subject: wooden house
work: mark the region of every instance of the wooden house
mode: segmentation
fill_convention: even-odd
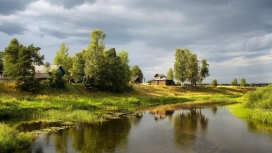
[[[151,80],[150,83],[152,85],[174,85],[174,81],[172,79],[168,79],[164,74],[157,74],[153,77],[155,78]]]
[[[65,72],[63,68],[61,67],[63,66],[57,65],[50,65],[49,68],[44,67],[44,65],[34,65],[35,71],[35,77],[41,80],[45,80],[50,78],[49,74],[47,73],[50,72],[53,70],[56,70],[60,72],[62,75],[63,77],[65,73]]]
[[[135,77],[131,77],[131,82],[136,84],[141,83],[141,81],[139,77],[137,76],[133,76]]]

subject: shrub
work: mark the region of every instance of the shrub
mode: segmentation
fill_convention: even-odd
[[[181,86],[181,83],[180,82],[176,82],[175,85],[176,86]]]
[[[211,86],[216,87],[217,87],[218,84],[216,79],[214,79],[213,81],[212,79]]]
[[[30,133],[21,133],[14,128],[12,128],[8,126],[5,124],[0,123],[0,144],[1,152],[9,152],[13,151],[18,148],[21,148],[30,144],[33,137]]]

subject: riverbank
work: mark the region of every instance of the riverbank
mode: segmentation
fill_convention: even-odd
[[[38,94],[25,93],[16,91],[13,83],[0,83],[0,117],[8,119],[7,121],[13,118],[31,118],[33,120],[57,120],[77,122],[100,122],[108,118],[113,118],[124,114],[128,114],[140,108],[145,107],[159,105],[181,103],[195,104],[216,103],[228,103],[240,101],[240,97],[249,91],[255,90],[255,88],[225,87],[224,86],[215,88],[209,87],[191,87],[169,86],[134,85],[132,91],[120,94],[121,93],[101,92],[91,92],[84,88],[83,86],[74,84],[67,84],[65,90],[57,91],[47,88],[42,89]],[[30,141],[34,137],[30,137],[27,132],[28,137],[24,137],[23,141]],[[15,125],[7,122],[6,127],[10,127],[13,129]],[[6,140],[1,138],[0,144],[4,144]],[[13,146],[12,149],[16,149],[16,146]],[[1,135],[0,138],[5,136]]]
[[[48,116],[43,112],[50,110],[54,110],[70,112],[78,111],[81,114],[88,114],[88,116],[92,116],[96,114],[99,114],[114,110],[134,110],[142,106],[157,105],[191,102],[197,102],[201,103],[214,102],[238,101],[241,96],[249,91],[255,90],[255,88],[224,87],[211,88],[213,87],[195,87],[165,86],[138,85],[134,85],[132,91],[124,93],[99,92],[91,92],[84,88],[83,86],[74,84],[67,84],[65,90],[61,91],[54,91],[50,88],[46,88],[42,90],[37,94],[24,93],[16,91],[12,83],[1,83],[0,100],[0,118],[6,118],[27,117],[33,114],[40,114],[40,116]]]
[[[230,110],[233,115],[244,118],[253,119],[261,121],[267,123],[272,123],[272,87],[270,84],[270,86],[259,88],[255,91],[253,92],[249,92],[241,97],[241,98],[243,102],[242,104],[230,106]]]

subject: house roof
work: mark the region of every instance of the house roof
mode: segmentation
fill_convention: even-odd
[[[168,78],[163,74],[157,74],[155,75],[153,80],[159,81],[160,80],[173,80]]]
[[[135,77],[131,77],[131,81],[135,81],[140,77],[137,76],[133,76]]]
[[[45,65],[34,65],[35,71],[37,73],[47,73],[46,70],[47,69],[43,66]],[[53,69],[57,70],[60,66],[58,65],[50,65],[49,70],[50,71],[54,70]]]
[[[35,73],[47,73],[46,70],[48,69],[43,66],[45,65],[34,65],[35,71]],[[50,71],[55,70],[59,70],[59,72],[61,72],[64,76],[65,73],[64,68],[63,70],[62,66],[58,65],[50,65],[49,70]]]

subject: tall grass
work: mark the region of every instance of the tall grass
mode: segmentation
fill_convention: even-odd
[[[5,124],[0,123],[0,152],[4,153],[7,152],[11,152],[15,150],[26,146],[30,144],[34,136],[29,133],[22,133],[18,132],[15,128],[12,128],[10,127]]]
[[[270,85],[267,87],[259,88],[259,89],[253,92],[250,92],[246,94],[242,97],[244,101],[244,107],[249,108],[256,108],[268,110],[268,109],[272,109],[272,85]]]

